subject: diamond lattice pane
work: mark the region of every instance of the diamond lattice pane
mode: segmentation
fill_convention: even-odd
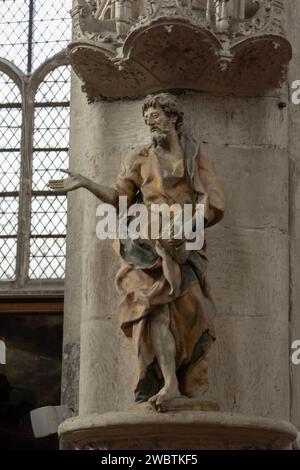
[[[66,20],[70,19],[70,12],[72,8],[72,0],[49,0],[46,2],[43,0],[35,0],[35,20],[40,21],[48,21],[52,19],[62,19]]]
[[[0,238],[0,281],[11,281],[15,279],[16,263],[17,241],[15,238],[4,239]]]
[[[0,104],[13,103],[21,103],[21,94],[19,89],[15,82],[6,74],[0,71]]]
[[[66,232],[66,222],[67,202],[67,198],[64,196],[37,196],[32,198],[31,219],[31,235],[64,235]]]
[[[0,0],[0,10],[1,14],[0,21],[0,56],[10,61],[11,61],[23,71],[27,72],[28,41],[29,21],[29,0]]]
[[[19,191],[20,177],[20,158],[21,160],[20,152],[0,152],[0,192],[14,192]]]
[[[15,279],[16,269],[16,258],[17,244],[16,237],[18,230],[18,217],[19,201],[18,197],[1,196],[0,202],[0,281],[10,281]],[[0,71],[0,103],[9,107],[0,109],[0,149],[4,150],[15,149],[19,149],[21,140],[21,128],[22,112],[20,108],[11,108],[9,104],[21,104],[21,96],[20,91],[16,84],[5,74]],[[0,192],[4,193],[11,192],[18,192],[20,183],[20,150],[8,152],[0,150]],[[3,34],[4,26],[0,24],[0,35]]]
[[[18,226],[18,213],[19,201],[17,197],[2,197],[0,200],[0,236],[11,236],[17,234]]]
[[[5,58],[11,61],[25,73],[26,73],[27,68],[28,64],[27,51],[27,46],[26,46],[18,44],[13,45],[7,44],[1,47],[0,56],[1,57]]]
[[[71,71],[69,66],[61,66],[49,73],[39,87],[36,95],[35,100],[37,103],[46,102],[65,102],[69,101],[70,97],[70,77]]]
[[[65,269],[65,238],[44,238],[40,237],[31,239],[30,246],[29,279],[61,279],[64,277]]]
[[[21,136],[22,109],[14,108],[0,108],[0,149],[10,149],[15,150],[20,148]]]
[[[39,108],[37,107],[35,111],[35,122],[34,145],[35,149],[56,148],[68,148],[69,142],[69,107],[47,107]]]
[[[71,20],[70,11],[72,8],[72,0],[48,0],[47,2],[40,0],[35,0],[35,7],[33,29],[33,68],[37,68],[40,64],[53,55],[59,52],[66,47],[71,38]]]
[[[52,179],[61,179],[64,175],[58,170],[63,169],[68,169],[68,152],[64,151],[42,151],[38,152],[34,152],[33,159],[33,191],[44,191],[48,190],[47,183]]]

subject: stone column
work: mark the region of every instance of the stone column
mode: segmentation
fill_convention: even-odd
[[[218,338],[211,362],[211,395],[215,397],[223,409],[267,416],[289,418],[289,315],[288,170],[287,136],[288,111],[278,105],[287,96],[243,99],[219,98],[190,92],[181,96],[189,128],[194,136],[201,142],[203,150],[212,159],[225,191],[227,202],[226,217],[220,226],[208,230],[208,244],[210,260],[210,281],[219,312],[217,323]],[[129,346],[120,334],[117,324],[117,298],[113,283],[118,262],[109,243],[98,240],[96,236],[96,209],[98,201],[84,190],[72,194],[69,218],[69,243],[67,275],[66,310],[72,312],[80,308],[81,324],[80,393],[80,413],[124,409],[130,402],[132,363]],[[73,82],[71,162],[69,166],[102,183],[111,184],[118,173],[122,159],[132,146],[145,142],[148,138],[141,114],[141,100],[87,105],[76,78]]]
[[[300,140],[299,136],[300,122],[300,105],[289,103],[289,140],[290,182],[289,202],[290,210],[290,293],[290,344],[296,340],[300,340],[300,276]],[[293,46],[294,52],[289,74],[289,87],[296,80],[300,80],[300,4],[295,0],[289,3],[289,39]],[[291,420],[300,430],[300,365],[291,365]]]
[[[299,147],[299,130],[293,120],[299,113],[284,106],[288,101],[288,88],[286,82],[281,89],[260,97],[247,98],[215,97],[207,93],[183,92],[180,96],[188,129],[201,144],[203,151],[212,159],[226,195],[227,209],[225,218],[220,225],[208,230],[209,275],[212,291],[219,313],[216,320],[217,341],[210,357],[210,388],[207,398],[218,402],[222,412],[233,412],[265,418],[293,421],[299,425],[299,403],[294,397],[299,389],[298,370],[293,372],[293,388],[290,387],[290,319],[294,328],[293,335],[300,329],[296,316],[299,293],[296,287],[298,273],[297,262],[290,263],[290,254],[298,256],[297,193],[298,176],[296,152]],[[92,413],[126,411],[132,400],[132,385],[135,369],[131,346],[119,331],[117,310],[118,300],[114,286],[114,279],[118,263],[109,242],[99,241],[96,236],[96,208],[99,203],[94,196],[81,189],[69,197],[68,240],[65,309],[64,389],[65,403],[75,402],[78,389],[79,416],[84,418]],[[81,173],[98,182],[110,185],[119,172],[122,160],[132,147],[147,142],[149,138],[141,114],[142,100],[121,100],[117,102],[98,102],[88,106],[78,79],[74,77],[72,89],[71,142],[70,168]],[[294,32],[293,43],[294,48],[300,37],[299,19],[300,11],[297,7],[297,15],[291,14],[291,28]],[[293,66],[293,74],[300,74],[300,64],[297,53]],[[291,195],[294,201],[292,208],[292,227],[289,220]],[[79,360],[79,342],[80,346],[80,374],[76,373]],[[291,311],[290,289],[292,285],[293,307]],[[72,390],[72,399],[67,396]],[[291,228],[293,237],[290,245]]]

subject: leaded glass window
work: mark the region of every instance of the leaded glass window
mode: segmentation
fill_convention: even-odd
[[[0,208],[0,292],[9,285],[21,289],[40,289],[54,281],[58,281],[64,277],[66,224],[66,197],[53,195],[46,185],[50,179],[62,177],[59,169],[68,167],[70,70],[65,49],[71,38],[71,16],[72,0],[0,0]]]
[[[47,182],[51,179],[60,178],[59,169],[67,169],[68,165],[69,117],[69,80],[70,70],[65,66],[56,69],[47,76],[40,86],[36,95],[33,162],[33,173],[31,211],[31,229],[30,252],[29,277],[33,279],[54,278],[62,278],[64,274],[66,225],[66,206],[67,202],[65,196],[55,196],[47,190]]]
[[[0,278],[3,280],[14,280],[16,272],[17,239],[18,233],[18,220],[20,175],[21,149],[21,129],[22,121],[21,94],[19,89],[10,77],[4,73],[0,71]]]
[[[44,61],[65,48],[70,39],[71,23],[70,11],[72,7],[72,0],[0,0],[0,10],[1,14],[0,23],[0,56],[12,62],[25,73],[30,73],[43,63]]]

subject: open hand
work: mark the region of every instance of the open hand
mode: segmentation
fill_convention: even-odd
[[[57,193],[67,193],[67,192],[75,190],[79,188],[84,187],[84,183],[85,179],[82,175],[78,174],[76,174],[68,170],[60,170],[60,171],[69,175],[67,178],[58,180],[50,180],[47,186],[54,192]]]

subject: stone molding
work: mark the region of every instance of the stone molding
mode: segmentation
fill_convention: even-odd
[[[59,428],[59,435],[63,442],[70,443],[77,449],[104,450],[136,450],[140,449],[153,450],[162,449],[167,450],[184,449],[205,450],[209,449],[228,450],[261,450],[292,449],[292,445],[297,437],[297,429],[291,424],[285,421],[244,415],[226,412],[179,411],[166,413],[148,412],[114,412],[71,418],[62,423]]]

